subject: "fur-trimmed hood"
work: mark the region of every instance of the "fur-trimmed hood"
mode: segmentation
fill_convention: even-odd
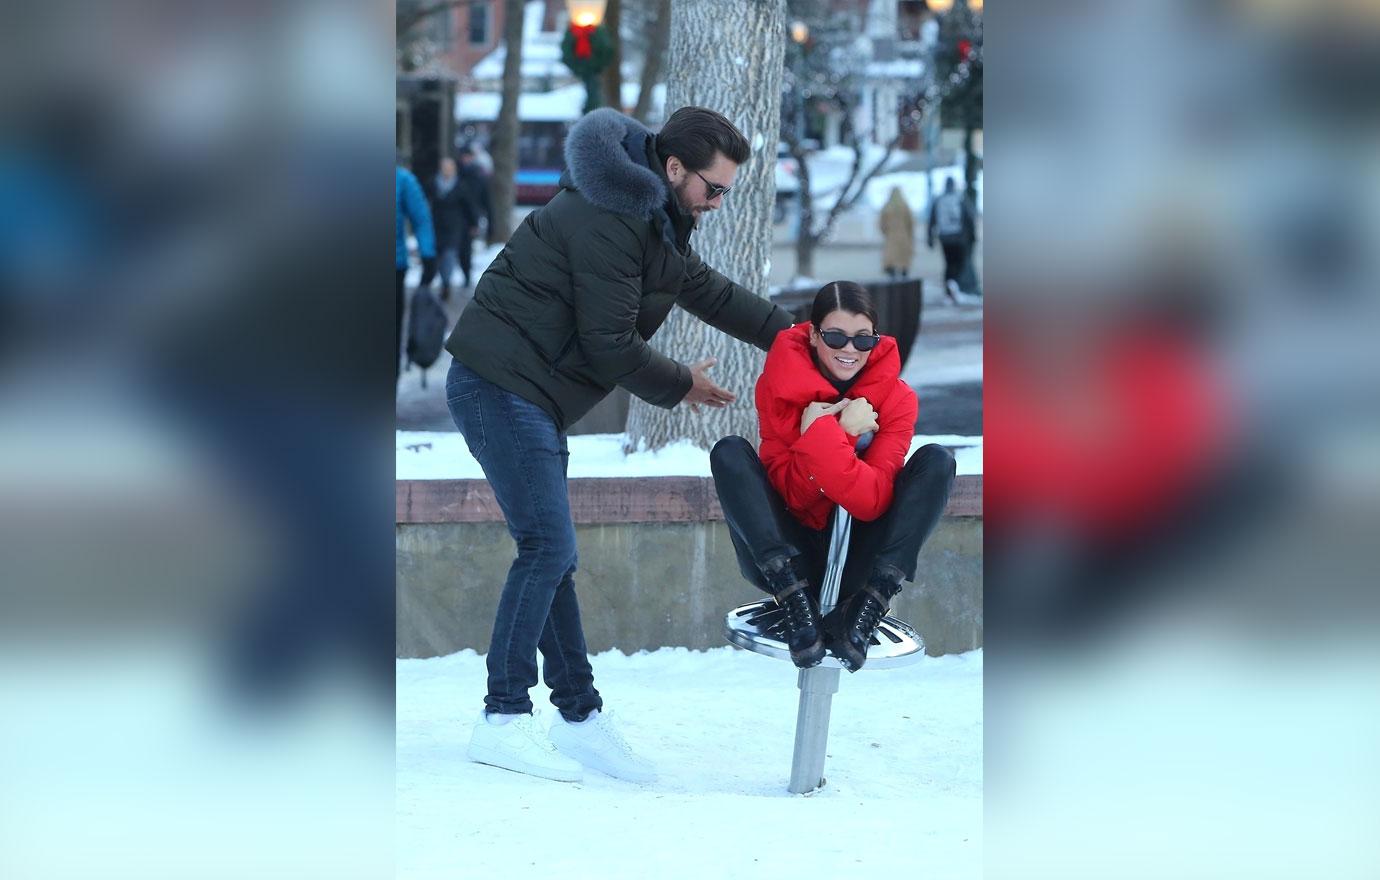
[[[601,108],[588,113],[572,127],[565,141],[564,154],[571,184],[592,204],[613,212],[648,219],[665,208],[670,193],[663,175],[651,165],[648,156],[653,139],[653,133],[637,121],[611,108]]]

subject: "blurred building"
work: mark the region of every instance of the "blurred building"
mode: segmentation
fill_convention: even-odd
[[[427,26],[427,32],[432,44],[429,68],[451,74],[467,85],[475,65],[497,49],[501,51],[506,20],[506,4],[500,0],[469,0],[435,12]],[[528,5],[529,9],[534,6],[545,30],[557,29],[556,18],[565,16],[562,0],[542,0]]]
[[[457,79],[443,74],[426,75],[398,75],[395,79],[396,92],[395,109],[395,143],[398,163],[413,171],[426,188],[439,170],[440,159],[451,151],[456,139],[453,107],[457,91]]]
[[[561,45],[568,19],[562,0],[531,0],[525,7],[518,115],[520,122],[516,184],[518,204],[543,204],[557,191],[559,177],[564,165],[563,153],[565,133],[582,114],[586,89],[561,60]],[[501,103],[502,74],[506,59],[506,46],[498,45],[470,65],[454,98],[454,142],[487,148]],[[607,103],[627,111],[637,103],[641,60],[635,55],[636,47],[625,35],[621,95]],[[664,115],[665,85],[655,87],[649,117],[655,125]]]
[[[926,91],[936,83],[936,54],[940,39],[939,16],[951,8],[954,0],[829,0],[818,8],[817,18],[808,25],[844,30],[854,36],[847,45],[843,65],[830,61],[831,70],[838,71],[837,88],[848,90],[847,101],[841,101],[838,94],[811,94],[804,134],[825,148],[841,143],[847,106],[852,108],[849,123],[865,143],[884,147],[899,136],[898,150],[927,154],[935,163],[951,163],[962,148],[962,129],[947,131],[939,109],[925,100]],[[969,7],[979,13],[982,7],[980,0],[970,0]],[[976,152],[981,153],[981,132],[975,133]]]

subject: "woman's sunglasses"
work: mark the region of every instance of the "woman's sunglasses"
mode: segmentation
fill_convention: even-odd
[[[864,352],[872,350],[880,341],[880,335],[861,334],[854,336],[848,336],[842,330],[831,329],[820,331],[820,335],[826,345],[832,349],[841,350],[851,341],[857,351]]]

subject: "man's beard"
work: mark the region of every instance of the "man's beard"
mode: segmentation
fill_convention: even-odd
[[[673,189],[677,202],[683,212],[692,216],[692,228],[697,228],[701,214],[703,213],[703,207],[698,208],[689,202],[685,195],[690,182],[688,176],[681,183],[674,186]]]

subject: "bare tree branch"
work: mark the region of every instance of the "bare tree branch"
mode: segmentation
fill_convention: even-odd
[[[851,92],[846,88],[838,91],[832,98],[838,103],[843,118],[842,143],[853,151],[853,160],[848,176],[839,191],[839,195],[820,225],[816,228],[813,196],[805,152],[794,131],[783,130],[781,136],[798,167],[800,219],[796,243],[796,276],[813,275],[813,254],[818,245],[832,235],[840,217],[857,205],[866,191],[868,184],[883,171],[900,143],[902,135],[898,132],[888,143],[881,158],[863,173],[863,138],[852,125],[853,105]],[[924,93],[916,98],[916,109],[921,110],[931,106],[940,106],[945,98],[968,80],[974,64],[981,64],[980,50],[975,50],[965,61],[956,66],[945,82],[932,84]],[[796,89],[804,85],[797,81]]]

